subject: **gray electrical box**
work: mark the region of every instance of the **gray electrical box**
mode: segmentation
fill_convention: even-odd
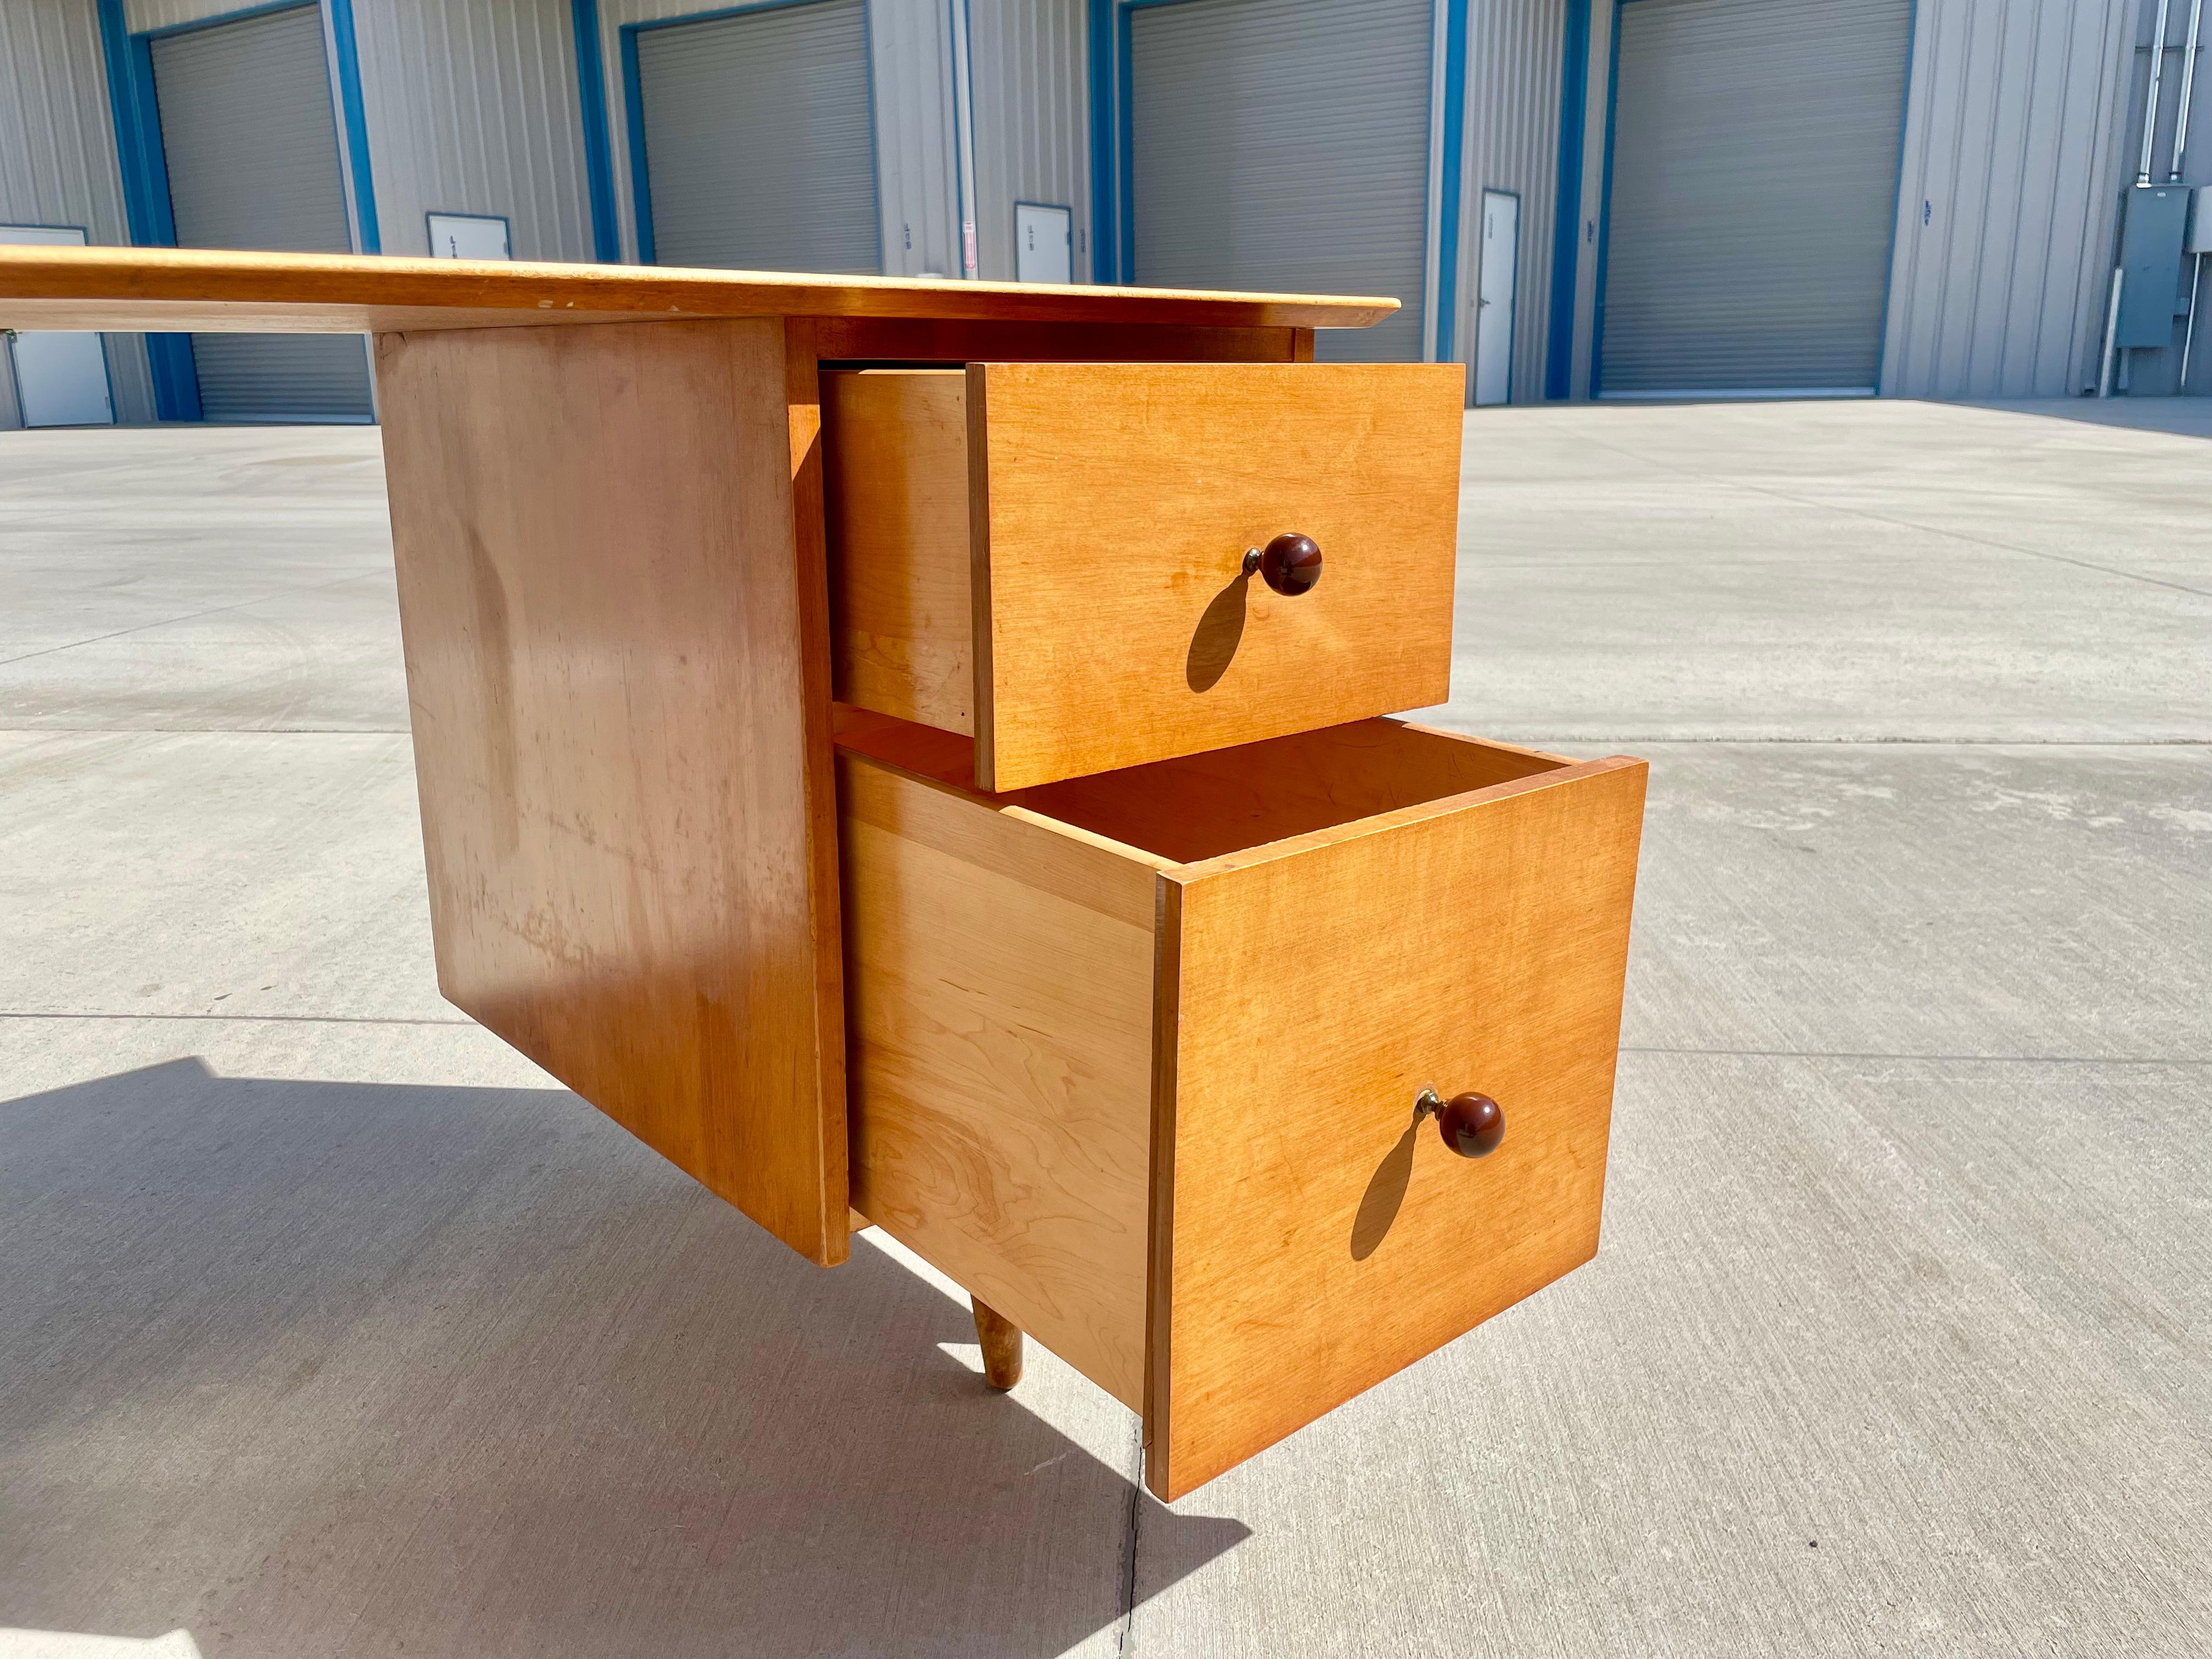
[[[2192,191],[2193,204],[2185,251],[2192,255],[2212,252],[2212,186],[2198,186]]]
[[[2182,296],[2181,261],[2193,190],[2178,185],[2133,186],[2126,193],[2122,246],[2123,280],[2120,312],[2114,343],[2122,348],[2168,347],[2173,343],[2174,321]]]

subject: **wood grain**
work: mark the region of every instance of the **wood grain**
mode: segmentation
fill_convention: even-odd
[[[968,367],[971,531],[977,572],[977,784],[1002,791],[1436,702],[1448,697],[1463,374],[1453,365],[1120,365],[987,362]],[[1294,528],[1324,548],[1325,574],[1313,592],[1288,599],[1239,574],[1244,550]]]
[[[850,1050],[853,1202],[864,1214],[1127,1404],[1139,1407],[1144,1387],[1156,866],[1133,854],[862,754],[842,749],[837,757]]]
[[[975,690],[964,380],[958,371],[886,370],[823,375],[833,675],[839,700],[897,718],[962,733],[973,732]]]
[[[1304,337],[1310,362],[1312,330],[1282,327],[1224,327],[1152,321],[1133,314],[1125,320],[1076,322],[841,316],[816,318],[817,335],[823,362],[963,365],[974,361],[1180,362],[1284,362],[1297,361],[1298,338]]]
[[[1146,1484],[1165,1500],[1184,1494],[1589,1259],[1597,1243],[1645,767],[1617,759],[1573,766],[1168,872],[1174,981],[1162,985],[1157,1028],[1174,1051],[1158,1059],[1159,1165],[1171,1171],[1157,1192]],[[1421,1087],[1492,1095],[1511,1126],[1502,1146],[1479,1162],[1456,1158],[1412,1118]]]
[[[354,332],[580,323],[618,319],[810,316],[1173,325],[1236,329],[1366,326],[1397,310],[1392,298],[1311,296],[519,262],[475,262],[368,256],[112,247],[0,247],[0,326],[39,329]]]
[[[845,1258],[848,1234],[842,1020],[820,544],[796,526],[814,453],[803,376],[794,388],[782,322],[766,320],[383,336],[377,354],[396,559],[440,985],[451,1000],[804,1255],[827,1265]]]

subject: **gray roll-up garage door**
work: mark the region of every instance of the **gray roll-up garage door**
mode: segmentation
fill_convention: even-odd
[[[1333,360],[1417,360],[1422,356],[1432,20],[1431,0],[1191,0],[1130,13],[1130,121],[1135,279],[1143,285],[1396,296],[1404,308],[1373,329],[1320,332],[1316,356]]]
[[[819,0],[780,9],[639,32],[636,50],[650,204],[648,258],[658,264],[873,274],[882,269],[863,0]]]
[[[1893,234],[1912,0],[1628,0],[1621,7],[1599,384],[1600,395],[1870,391],[1876,389]]]
[[[350,245],[319,9],[308,5],[154,40],[150,50],[177,242],[189,247],[345,252]],[[191,337],[203,413],[210,421],[367,420],[372,411],[364,345],[360,336],[212,335]]]

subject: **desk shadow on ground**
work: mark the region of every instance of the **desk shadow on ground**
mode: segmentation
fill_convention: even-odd
[[[901,1654],[1057,1656],[1125,1616],[1132,1520],[1140,1522],[1147,1586],[1172,1584],[1248,1535],[1236,1521],[1178,1515],[939,1347],[975,1342],[968,1310],[864,1239],[835,1271],[809,1267],[566,1092],[231,1079],[183,1060],[0,1105],[0,1605],[16,1626],[151,1633],[187,1626],[209,1651],[235,1655]]]

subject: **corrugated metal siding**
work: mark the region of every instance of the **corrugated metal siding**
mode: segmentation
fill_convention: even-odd
[[[136,33],[217,18],[252,9],[252,0],[125,0],[125,16],[128,31]],[[349,182],[343,197],[350,248],[357,251],[362,246],[356,199],[349,183],[356,171],[348,137],[341,122],[337,136],[341,171]],[[325,76],[335,98],[338,82],[337,53],[328,15],[330,0],[301,0],[315,5],[321,18]],[[374,9],[377,0],[356,7],[356,14]]]
[[[1091,232],[1087,9],[1084,0],[968,0],[971,48],[980,274],[984,280],[1014,280],[1013,216],[1016,201],[1071,207],[1074,236],[1073,257],[1078,280],[1088,280]]]
[[[200,21],[245,9],[252,0],[125,0],[125,15],[129,31],[135,33]]]
[[[505,216],[515,258],[589,261],[592,247],[569,0],[379,0],[354,8],[361,76],[383,253],[422,256],[428,252],[425,215],[433,211]]]
[[[773,8],[647,32],[637,38],[655,259],[665,264],[874,274],[881,270],[866,40],[861,0],[833,0],[829,3]]]
[[[878,198],[883,217],[884,274],[957,276],[960,271],[956,147],[951,96],[951,47],[949,7],[939,0],[870,0],[869,18],[877,139]]]
[[[1486,188],[1516,191],[1521,198],[1511,398],[1516,402],[1538,402],[1543,396],[1556,205],[1559,112],[1565,0],[1470,0],[1467,69],[1466,140],[1463,157],[1455,356],[1468,362],[1474,351],[1480,240],[1481,193]]]
[[[957,273],[955,164],[951,115],[949,19],[944,0],[868,0],[867,15],[877,140],[878,209],[883,219],[884,264],[886,274]],[[602,58],[607,82],[609,136],[621,246],[625,260],[636,260],[637,246],[619,33],[626,24],[684,16],[712,9],[710,0],[601,0]]]
[[[1604,396],[1708,391],[1875,391],[1878,385],[1910,55],[1912,0],[1814,0],[1784,8],[1760,0],[1643,0],[1622,15],[1599,392]]]
[[[2120,120],[2131,0],[1979,0],[1972,7],[1922,3],[1917,18],[1882,383],[1885,394],[1941,398],[2061,396],[2077,392],[2095,373],[2111,263],[2113,203],[2134,166],[2136,131]],[[2173,39],[2179,40],[2187,6],[2176,4]]]
[[[179,246],[343,252],[349,244],[332,99],[323,71],[319,21],[309,8],[295,8],[216,27],[161,38],[153,43],[152,59],[177,239]]]
[[[1316,357],[1340,361],[1414,361],[1424,356],[1432,15],[1428,0],[1301,7],[1292,0],[1212,0],[1138,10],[1132,20],[1130,76],[1135,275],[1141,285],[1395,295],[1404,309],[1367,331],[1328,331],[1316,340]]]
[[[350,241],[320,18],[313,7],[297,7],[155,40],[151,53],[177,240],[181,246],[343,252]],[[359,337],[211,333],[191,338],[202,408],[209,420],[367,418],[373,410],[364,343]]]
[[[126,245],[129,241],[95,12],[89,0],[7,0],[0,5],[0,222],[79,226],[94,244]],[[151,384],[143,340],[137,335],[112,334],[105,339],[118,421],[144,422],[155,418]],[[0,427],[20,425],[4,365],[0,367]]]

